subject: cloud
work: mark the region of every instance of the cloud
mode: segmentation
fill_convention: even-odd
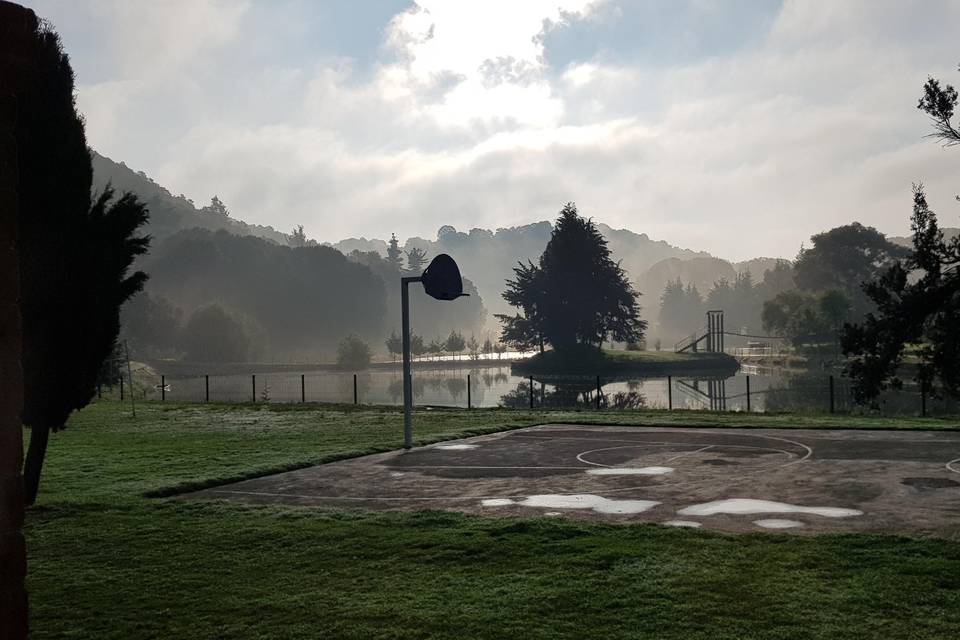
[[[361,51],[323,46],[336,20],[312,3],[191,2],[44,3],[73,54],[91,145],[202,203],[216,192],[238,217],[286,230],[300,223],[320,241],[350,236],[433,235],[440,225],[499,227],[551,218],[568,199],[602,222],[737,260],[760,254],[791,256],[812,233],[856,219],[890,233],[907,233],[911,182],[924,180],[945,224],[956,224],[956,172],[960,156],[923,139],[929,126],[913,105],[928,73],[957,84],[955,34],[960,4],[931,1],[762,4],[750,11],[702,0],[671,4],[577,1],[453,3],[426,0],[404,8],[358,4],[345,19],[380,31],[375,44]]]

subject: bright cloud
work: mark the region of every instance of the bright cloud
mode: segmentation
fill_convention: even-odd
[[[642,3],[625,0],[578,0],[454,2],[444,1],[348,3],[349,10],[316,3],[200,0],[75,2],[36,0],[33,8],[56,24],[72,57],[91,145],[202,203],[216,192],[239,218],[284,229],[300,224],[321,241],[364,235],[432,236],[440,225],[498,227],[549,219],[569,199],[600,221],[736,260],[762,254],[791,256],[812,233],[856,219],[896,235],[907,232],[911,182],[923,180],[945,223],[956,225],[956,178],[960,155],[923,139],[929,126],[913,105],[928,73],[957,84],[955,32],[960,3],[936,0],[755,3],[748,10],[723,2]]]

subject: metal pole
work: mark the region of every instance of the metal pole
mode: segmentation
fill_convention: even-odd
[[[529,408],[532,409],[534,408],[534,402],[533,379],[532,374],[529,378]]]
[[[209,402],[210,400],[209,374],[205,374],[205,402]]]
[[[746,377],[746,405],[747,412],[751,412],[751,398],[750,381],[750,377],[748,374]]]
[[[301,374],[301,403],[305,403],[305,374]]]
[[[471,389],[471,376],[469,373],[467,376],[467,406],[468,410],[472,408]]]
[[[161,374],[161,401],[165,401],[165,376]]]
[[[403,369],[404,424],[404,448],[408,449],[412,448],[412,423],[411,419],[412,399],[412,386],[410,356],[409,297],[408,286],[410,282],[421,282],[421,277],[401,277],[402,333]]]
[[[131,367],[129,349],[127,341],[124,341],[125,353],[127,362],[128,376],[130,387],[132,417],[136,417],[135,408],[135,390],[132,379],[132,371]]]
[[[252,374],[251,379],[252,377],[252,402],[256,404],[256,389],[255,374]]]
[[[353,401],[354,405],[358,405],[358,395],[357,378],[357,374],[353,374]]]
[[[712,353],[713,349],[713,313],[708,311],[707,314],[707,351]]]
[[[832,414],[835,410],[835,403],[834,380],[834,376],[830,374],[829,379],[829,412]]]
[[[672,411],[673,407],[672,396],[672,376],[667,376],[668,403],[668,410]]]
[[[601,402],[601,390],[600,377],[601,376],[597,375],[596,380],[596,388],[597,392],[596,401],[596,409],[600,410]]]

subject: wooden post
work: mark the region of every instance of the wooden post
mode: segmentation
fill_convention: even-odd
[[[301,374],[301,403],[305,403],[305,374]]]
[[[601,387],[600,377],[601,376],[597,375],[596,380],[596,393],[597,391],[596,400],[596,408],[598,411],[601,407],[601,394],[602,396]]]
[[[124,379],[122,375],[121,374],[120,381],[120,401],[123,402],[124,400]]]
[[[920,384],[921,390],[921,417],[926,417],[927,413],[926,392],[926,383],[922,380]]]
[[[532,374],[529,378],[529,408],[532,409],[534,408],[534,402],[533,379]]]
[[[102,397],[102,393],[101,384],[99,381],[97,384],[97,396],[98,400],[103,398]]]
[[[750,377],[748,374],[746,377],[746,408],[747,412],[751,412],[751,396],[750,381]]]
[[[667,379],[668,401],[668,410],[672,411],[673,407],[672,396],[672,376],[668,376]]]
[[[165,376],[161,374],[161,401],[165,401]]]
[[[256,404],[256,387],[255,374],[251,374],[252,384],[252,402]]]
[[[467,406],[468,410],[472,408],[471,391],[471,376],[469,373],[467,376]]]
[[[835,411],[835,401],[834,380],[834,376],[830,374],[829,379],[829,411],[832,415]]]
[[[353,376],[353,404],[356,405],[358,404],[358,395],[357,376],[356,372]]]
[[[205,402],[209,402],[210,400],[210,393],[209,378],[209,374],[205,375]]]

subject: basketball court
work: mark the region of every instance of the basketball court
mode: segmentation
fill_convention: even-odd
[[[183,497],[384,510],[452,510],[491,516],[538,516],[578,518],[620,523],[643,522],[729,531],[880,532],[960,537],[960,431],[936,431],[658,428],[549,424],[332,463],[204,490]]]

